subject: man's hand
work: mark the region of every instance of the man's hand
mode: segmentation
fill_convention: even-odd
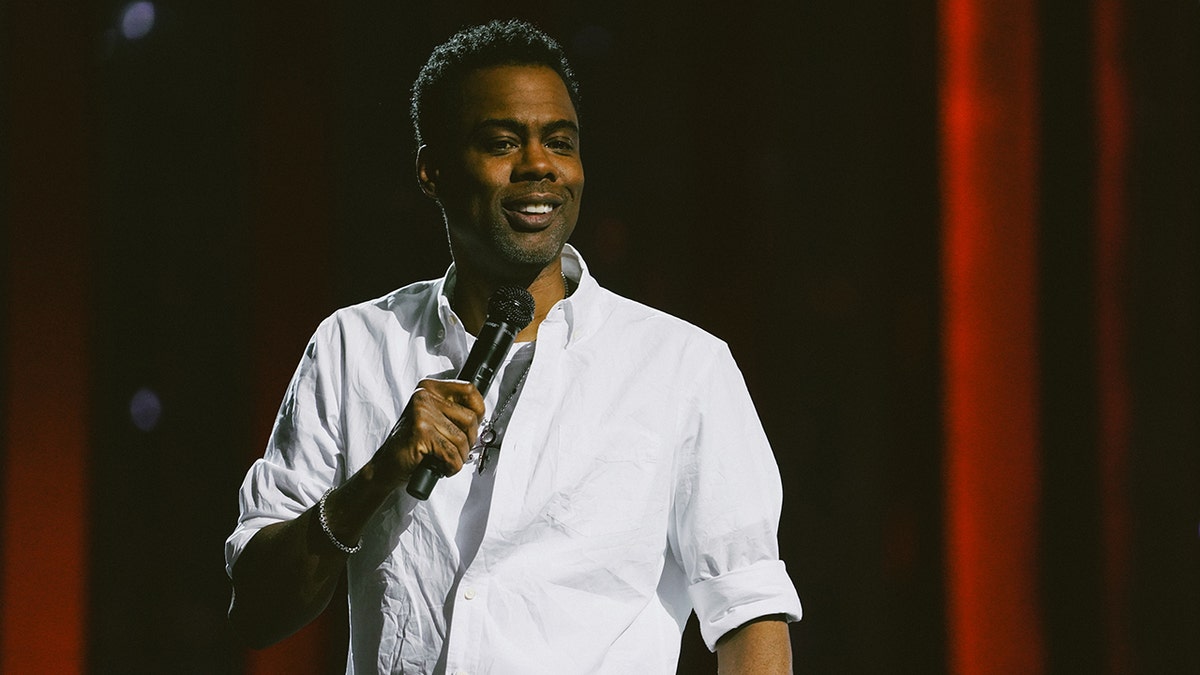
[[[407,481],[425,457],[430,455],[436,458],[442,474],[448,476],[456,474],[462,467],[467,458],[485,411],[483,398],[472,384],[463,381],[425,379],[420,382],[397,423],[369,463],[374,477],[379,479],[388,492]]]
[[[786,621],[780,614],[756,619],[726,633],[717,641],[718,675],[790,675],[792,671],[790,638]]]
[[[231,628],[244,643],[257,648],[273,644],[301,628],[324,610],[345,568],[346,553],[334,546],[321,526],[313,507],[293,520],[271,524],[255,534],[233,567],[234,592],[229,615]],[[326,497],[326,515],[330,532],[341,542],[357,542],[371,517],[392,492],[410,476],[427,454],[436,457],[449,476],[461,470],[484,413],[484,401],[474,386],[468,382],[422,379],[395,426],[369,463]]]

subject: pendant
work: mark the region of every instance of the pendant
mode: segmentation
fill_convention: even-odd
[[[485,471],[489,463],[491,456],[491,452],[494,448],[494,446],[484,446],[478,462],[477,469],[478,474],[482,475]]]
[[[492,450],[498,451],[499,447],[495,443],[497,435],[492,426],[490,421],[486,421],[469,455],[468,460],[477,460],[477,473],[483,475],[491,459]]]
[[[490,424],[486,424],[482,431],[480,433],[477,444],[485,448],[491,446],[495,440],[496,434]]]

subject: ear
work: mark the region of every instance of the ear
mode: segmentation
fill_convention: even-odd
[[[421,145],[417,151],[416,166],[416,171],[419,184],[424,194],[432,199],[437,200],[437,183],[440,172],[434,160],[434,153],[430,150],[428,145]]]

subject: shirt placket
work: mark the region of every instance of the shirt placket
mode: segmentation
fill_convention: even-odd
[[[446,667],[445,672],[449,675],[474,675],[481,672],[481,658],[487,647],[484,643],[484,626],[490,579],[486,572],[487,566],[480,564],[480,557],[486,536],[486,532],[473,561],[454,586],[451,617],[447,630]],[[495,410],[501,395],[499,391],[491,391],[486,397],[488,410]],[[478,468],[469,465],[462,470],[475,472]],[[454,533],[448,532],[447,537],[453,537]]]
[[[537,346],[525,387],[515,403],[499,461],[507,470],[498,469],[488,520],[478,552],[457,586],[454,610],[448,632],[447,674],[476,675],[483,672],[480,664],[506,660],[503,655],[490,653],[495,646],[487,642],[489,596],[497,584],[504,581],[492,575],[490,561],[493,548],[504,543],[498,540],[498,533],[510,529],[519,517],[528,496],[525,483],[516,477],[528,475],[536,441],[545,435],[546,411],[554,409],[553,400],[558,394],[555,386],[566,329],[561,306],[555,309],[539,329]],[[522,630],[520,626],[489,625],[491,630]]]
[[[472,572],[479,566],[474,564],[464,575],[457,586],[452,620],[448,633],[449,646],[447,650],[446,673],[450,675],[477,675],[483,672],[480,667],[481,659],[486,653],[487,647],[483,635],[484,619],[490,586],[490,578],[485,574],[479,574]]]

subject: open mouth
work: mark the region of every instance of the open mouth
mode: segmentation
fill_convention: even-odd
[[[534,203],[530,204],[522,204],[513,209],[516,212],[528,215],[540,215],[547,214],[553,211],[556,206],[548,203]]]
[[[562,199],[553,195],[530,195],[503,201],[502,206],[514,228],[525,230],[537,230],[546,227],[554,216],[555,212],[563,203]]]

